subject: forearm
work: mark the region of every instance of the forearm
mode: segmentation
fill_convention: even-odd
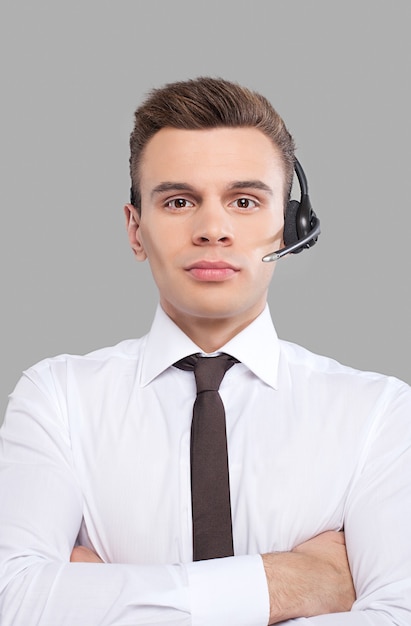
[[[394,626],[410,626],[410,615],[408,611],[400,608],[388,596],[382,608],[376,604],[374,609],[362,601],[355,603],[352,608],[348,606],[342,608],[350,596],[349,591],[342,589],[338,581],[338,573],[333,576],[330,570],[329,576],[324,574],[324,578],[321,583],[318,576],[321,569],[317,567],[310,572],[310,567],[304,562],[304,555],[289,552],[274,554],[264,555],[263,559],[270,593],[270,614],[269,625],[280,623],[284,625],[301,626]],[[313,580],[318,587],[317,594],[313,588]]]
[[[355,592],[346,552],[344,537],[344,532],[325,532],[295,547],[291,552],[275,553],[263,555],[263,561],[270,598],[270,624],[275,624],[290,619],[302,617],[306,618],[325,614],[349,612],[355,600]]]
[[[410,626],[409,615],[399,620],[393,621],[392,616],[387,614],[383,611],[377,610],[371,610],[359,611],[354,608],[350,612],[327,614],[306,618],[298,618],[281,622],[281,626],[395,626]]]
[[[2,626],[25,626],[29,623],[35,623],[39,626],[86,624],[90,626],[108,626],[126,623],[141,624],[151,623],[177,626],[187,626],[200,623],[206,626],[226,626],[234,623],[238,626],[266,626],[268,613],[268,596],[260,556],[245,556],[183,565],[155,566],[79,563],[32,562],[31,566],[7,580],[0,580],[0,614],[2,618]],[[14,562],[15,571],[20,567]]]
[[[312,606],[310,588],[311,584],[308,568],[299,562],[304,558],[300,555],[289,552],[263,555],[263,560],[269,592],[270,604],[270,612],[269,625],[300,617],[309,617],[317,614],[321,610]]]
[[[187,579],[184,570],[176,566],[170,567],[140,568],[127,565],[99,565],[78,563],[68,564],[50,562],[42,565],[33,565],[9,582],[0,595],[0,613],[2,617],[2,626],[25,626],[36,623],[40,626],[86,624],[90,626],[106,626],[123,623],[156,623],[190,625]]]
[[[270,625],[279,623],[306,626],[394,626],[410,626],[411,614],[409,609],[410,589],[406,582],[386,585],[369,596],[362,596],[354,601],[354,593],[348,562],[344,563],[343,554],[338,554],[339,546],[334,546],[324,561],[324,552],[321,544],[326,536],[339,537],[342,533],[325,533],[296,548],[293,552],[269,554],[262,556],[270,595]]]

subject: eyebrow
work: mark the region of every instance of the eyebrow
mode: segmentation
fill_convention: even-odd
[[[170,191],[187,191],[194,192],[194,188],[186,183],[172,182],[162,182],[153,188],[151,192],[151,199],[157,194]]]
[[[264,191],[272,195],[273,191],[268,185],[260,180],[252,179],[254,180],[235,181],[229,185],[228,190],[242,189],[256,189]]]
[[[265,183],[257,179],[253,179],[251,180],[246,180],[234,181],[227,186],[228,191],[247,189],[256,189],[264,191],[273,196],[273,190]],[[157,194],[159,194],[170,191],[186,191],[193,192],[196,190],[192,186],[186,183],[174,182],[170,182],[166,181],[159,184],[152,189],[151,194],[152,199]]]

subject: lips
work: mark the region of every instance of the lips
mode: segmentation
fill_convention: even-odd
[[[200,260],[191,264],[184,269],[196,280],[208,282],[220,282],[232,278],[240,269],[224,261],[214,261]]]

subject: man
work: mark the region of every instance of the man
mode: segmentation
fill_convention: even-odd
[[[267,293],[275,265],[260,260],[282,246],[284,220],[294,169],[294,144],[280,117],[263,97],[226,81],[205,78],[173,84],[154,91],[137,111],[131,141],[132,202],[124,208],[131,247],[138,261],[148,259],[161,300],[149,335],[80,357],[66,355],[43,361],[26,372],[11,397],[1,436],[0,495],[0,613],[3,624],[86,624],[257,625],[298,622],[313,626],[406,626],[411,620],[411,545],[408,528],[411,509],[411,390],[405,383],[375,374],[358,372],[277,339],[267,306]],[[195,488],[190,485],[190,432],[196,388],[193,372],[179,368],[193,353],[210,362],[227,353],[232,362],[219,387],[226,422],[234,557],[193,559]]]

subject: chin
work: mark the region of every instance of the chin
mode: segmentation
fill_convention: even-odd
[[[212,320],[227,319],[235,319],[245,314],[255,308],[245,303],[234,302],[232,298],[223,302],[217,298],[210,297],[207,302],[198,303],[198,305],[191,303],[186,309],[186,314],[194,317]]]

